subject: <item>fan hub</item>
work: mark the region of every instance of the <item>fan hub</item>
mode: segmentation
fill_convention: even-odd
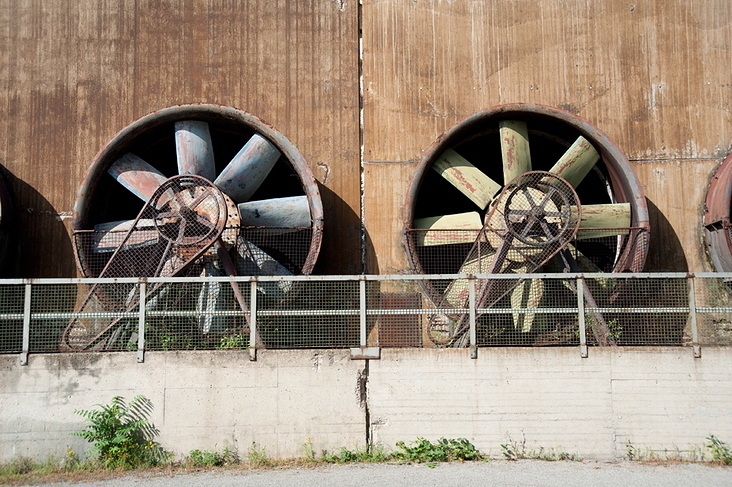
[[[546,212],[543,207],[535,207],[530,210],[530,211],[529,215],[532,217],[536,219],[542,219],[546,216]]]
[[[508,234],[527,245],[539,247],[556,244],[567,240],[566,236],[571,233],[572,207],[578,212],[579,203],[574,192],[566,181],[558,176],[541,171],[530,171],[516,178],[507,186],[508,192],[503,215]]]

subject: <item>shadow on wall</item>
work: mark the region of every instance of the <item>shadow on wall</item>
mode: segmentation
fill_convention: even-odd
[[[646,198],[648,205],[649,216],[651,228],[649,251],[645,267],[645,271],[650,272],[688,272],[688,263],[681,243],[675,231],[670,223],[658,208],[650,199]]]
[[[0,166],[0,202],[1,206],[0,229],[0,278],[14,278],[18,276],[20,260],[20,248],[18,236],[17,209],[15,205],[15,200],[12,189],[9,182],[10,173],[4,166]]]
[[[324,185],[318,183],[319,189],[323,203],[324,221],[323,239],[314,274],[321,275],[356,275],[363,273],[361,253],[361,240],[360,236],[361,224],[360,216],[340,197]],[[365,234],[366,262],[376,263],[374,247],[368,233]],[[379,274],[378,264],[370,264],[369,274]]]
[[[44,197],[31,186],[3,167],[14,201],[14,217],[13,222],[17,253],[15,269],[13,271],[17,277],[77,277],[72,245],[69,232],[63,222],[63,218]]]

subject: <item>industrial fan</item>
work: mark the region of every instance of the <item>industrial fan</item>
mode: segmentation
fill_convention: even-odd
[[[311,273],[319,250],[323,225],[322,206],[317,185],[302,156],[283,136],[255,117],[230,108],[208,105],[189,105],[165,109],[147,116],[124,129],[99,153],[79,193],[72,225],[77,261],[83,274],[90,277],[200,276],[238,275],[290,275]],[[204,335],[226,331],[227,320],[213,314],[227,306],[225,286],[221,283],[208,281],[200,285],[196,299],[199,332]],[[118,347],[120,342],[107,329],[110,324],[85,324],[76,319],[65,333],[64,346],[73,349]],[[94,305],[104,309],[128,309],[133,303],[125,293],[105,287],[93,289]],[[266,299],[281,301],[290,290],[291,283],[283,282],[257,286]],[[163,288],[155,292],[145,306],[152,309],[167,290]],[[185,235],[187,231],[205,234],[193,246]],[[234,292],[241,307],[247,306],[234,285]],[[210,233],[221,226],[220,236]],[[92,300],[87,298],[82,305],[91,306]]]
[[[706,243],[711,260],[718,272],[732,272],[732,222],[730,202],[732,198],[732,154],[730,154],[717,169],[710,183],[705,204],[704,222]]]
[[[622,153],[598,130],[569,113],[549,107],[519,104],[501,106],[471,115],[439,137],[421,161],[411,182],[404,214],[406,247],[412,266],[417,272],[429,274],[528,273],[561,271],[602,272],[640,271],[645,261],[649,226],[646,202],[634,173]],[[539,241],[525,242],[521,232],[510,231],[514,217],[528,218],[532,211],[541,216],[533,231],[545,236],[552,232],[546,211],[538,208],[541,202],[551,203],[554,211],[568,211],[577,233],[562,241],[561,248],[548,255]],[[480,289],[479,305],[498,305],[497,298],[503,296],[507,308],[535,308],[544,297],[544,284],[538,278],[518,281],[491,301],[489,297],[495,290]],[[505,191],[524,177],[538,171],[545,171],[544,181],[554,178],[577,190],[578,202],[567,209],[554,198],[545,199],[542,189]],[[427,294],[437,307],[464,308],[467,283],[438,281],[426,285]],[[430,323],[430,338],[437,344],[455,343],[460,322],[437,315]],[[518,334],[535,333],[542,328],[534,315],[512,313],[513,330]],[[495,213],[512,216],[496,220],[504,226],[495,230],[492,244],[486,227],[494,226]],[[531,252],[516,249],[527,245],[544,258],[529,258]],[[528,206],[517,213],[509,207],[519,201]],[[503,245],[505,255],[498,259]],[[481,239],[488,240],[488,244],[480,245]],[[514,235],[509,240],[500,235]],[[602,335],[599,342],[607,342]]]

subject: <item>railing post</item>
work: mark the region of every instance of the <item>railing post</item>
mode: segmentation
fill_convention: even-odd
[[[380,347],[367,347],[368,340],[367,335],[367,291],[366,281],[367,279],[365,275],[360,275],[359,280],[359,347],[355,347],[351,348],[351,359],[361,359],[365,360],[372,359],[380,359]]]
[[[28,360],[30,336],[31,301],[31,284],[26,282],[25,287],[24,303],[23,318],[22,341],[22,348],[20,356],[20,363],[23,367],[28,364]]]
[[[138,363],[144,363],[145,332],[145,322],[146,300],[146,281],[141,279],[139,283],[139,305],[138,328],[137,360]]]
[[[695,293],[695,278],[692,274],[687,277],[689,285],[689,310],[691,323],[692,337],[692,344],[694,356],[696,358],[701,358],[701,353],[698,336],[697,317]]]
[[[586,338],[584,295],[584,280],[579,276],[576,280],[577,299],[578,317],[579,329],[580,351],[582,358],[588,358],[588,350]]]
[[[366,303],[366,283],[363,277],[359,281],[359,307],[360,329],[360,341],[359,341],[361,349],[365,349],[367,345],[367,326]]]
[[[469,279],[469,340],[470,358],[473,359],[477,359],[477,345],[476,322],[476,294],[475,290],[476,280],[476,276],[470,276]]]
[[[250,318],[249,323],[250,327],[249,346],[249,357],[250,361],[256,361],[257,334],[257,293],[258,281],[254,280],[250,280]]]

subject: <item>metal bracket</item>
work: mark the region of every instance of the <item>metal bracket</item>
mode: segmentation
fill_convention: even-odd
[[[380,347],[359,347],[355,348],[351,348],[350,351],[352,360],[361,360],[376,359],[380,359]]]
[[[697,358],[701,358],[701,352],[698,335],[697,312],[695,293],[695,278],[693,274],[688,274],[689,292],[689,297],[688,295],[690,317],[692,333],[692,342],[694,357]]]
[[[250,283],[250,319],[249,323],[250,331],[249,344],[250,342],[249,353],[249,361],[256,361],[257,333],[257,294],[258,282],[255,280]]]
[[[145,330],[146,290],[146,282],[142,279],[139,284],[139,305],[138,328],[138,338],[137,363],[144,363]]]
[[[584,298],[584,279],[578,278],[576,282],[577,297],[578,319],[580,346],[580,354],[581,358],[588,358],[588,349],[586,339],[586,330]]]
[[[470,345],[472,346],[469,346],[469,355],[471,359],[477,359],[478,357],[478,347],[474,345]]]
[[[28,360],[30,336],[30,325],[31,303],[31,284],[26,282],[25,286],[24,305],[23,318],[22,341],[22,350],[20,356],[20,363],[23,367],[28,365]]]

